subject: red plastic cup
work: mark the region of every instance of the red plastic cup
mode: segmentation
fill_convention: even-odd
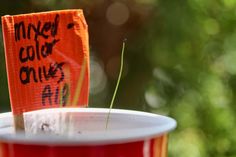
[[[107,116],[110,109],[80,108],[64,108],[60,109],[47,109],[24,113],[25,133],[15,133],[13,126],[13,117],[11,113],[6,113],[0,114],[0,157],[63,157],[67,156],[72,157],[167,157],[167,133],[176,127],[176,121],[171,118],[159,115],[148,113],[135,111],[112,109],[111,112],[107,128],[106,129]]]

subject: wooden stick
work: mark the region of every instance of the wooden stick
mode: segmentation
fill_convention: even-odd
[[[72,102],[72,106],[76,106],[78,103],[81,90],[83,81],[84,79],[86,68],[86,58],[84,58],[81,69],[80,74],[80,75],[76,88],[75,94]]]
[[[66,71],[64,71],[65,75],[66,79],[65,77],[66,82],[68,82],[69,90],[69,94],[67,100],[66,105],[70,106],[71,104],[71,70],[69,66],[66,66],[64,70]]]
[[[14,121],[15,131],[18,132],[18,131],[23,132],[25,131],[24,119],[23,114],[19,114],[21,115],[14,115]]]
[[[63,107],[63,86],[64,85],[60,84],[59,89],[59,106],[62,107]]]

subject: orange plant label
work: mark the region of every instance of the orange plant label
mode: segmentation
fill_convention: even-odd
[[[89,57],[88,34],[87,25],[82,10],[63,10],[61,11],[57,11],[7,16],[2,16],[2,26],[4,41],[9,90],[10,94],[11,106],[14,115],[22,114],[24,112],[45,108],[79,106],[87,106],[88,102],[89,86]]]

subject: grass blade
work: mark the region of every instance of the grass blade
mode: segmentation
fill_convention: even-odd
[[[113,107],[113,105],[117,92],[121,78],[123,69],[124,52],[125,48],[125,39],[123,42],[122,49],[121,58],[120,69],[118,78],[114,93],[113,94],[113,95],[110,106],[106,121],[106,129],[108,128],[109,118],[110,118],[111,110]]]

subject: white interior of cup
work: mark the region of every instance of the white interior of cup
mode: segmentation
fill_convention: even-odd
[[[168,132],[176,127],[176,121],[171,118],[164,116],[143,112],[126,110],[112,109],[111,112],[108,123],[108,127],[106,129],[107,116],[110,109],[86,108],[59,108],[55,109],[48,109],[40,110],[24,113],[25,129],[25,134],[21,133],[15,133],[13,126],[13,118],[11,112],[0,114],[0,140],[28,143],[33,143],[62,144],[102,144],[143,140],[155,137]]]

